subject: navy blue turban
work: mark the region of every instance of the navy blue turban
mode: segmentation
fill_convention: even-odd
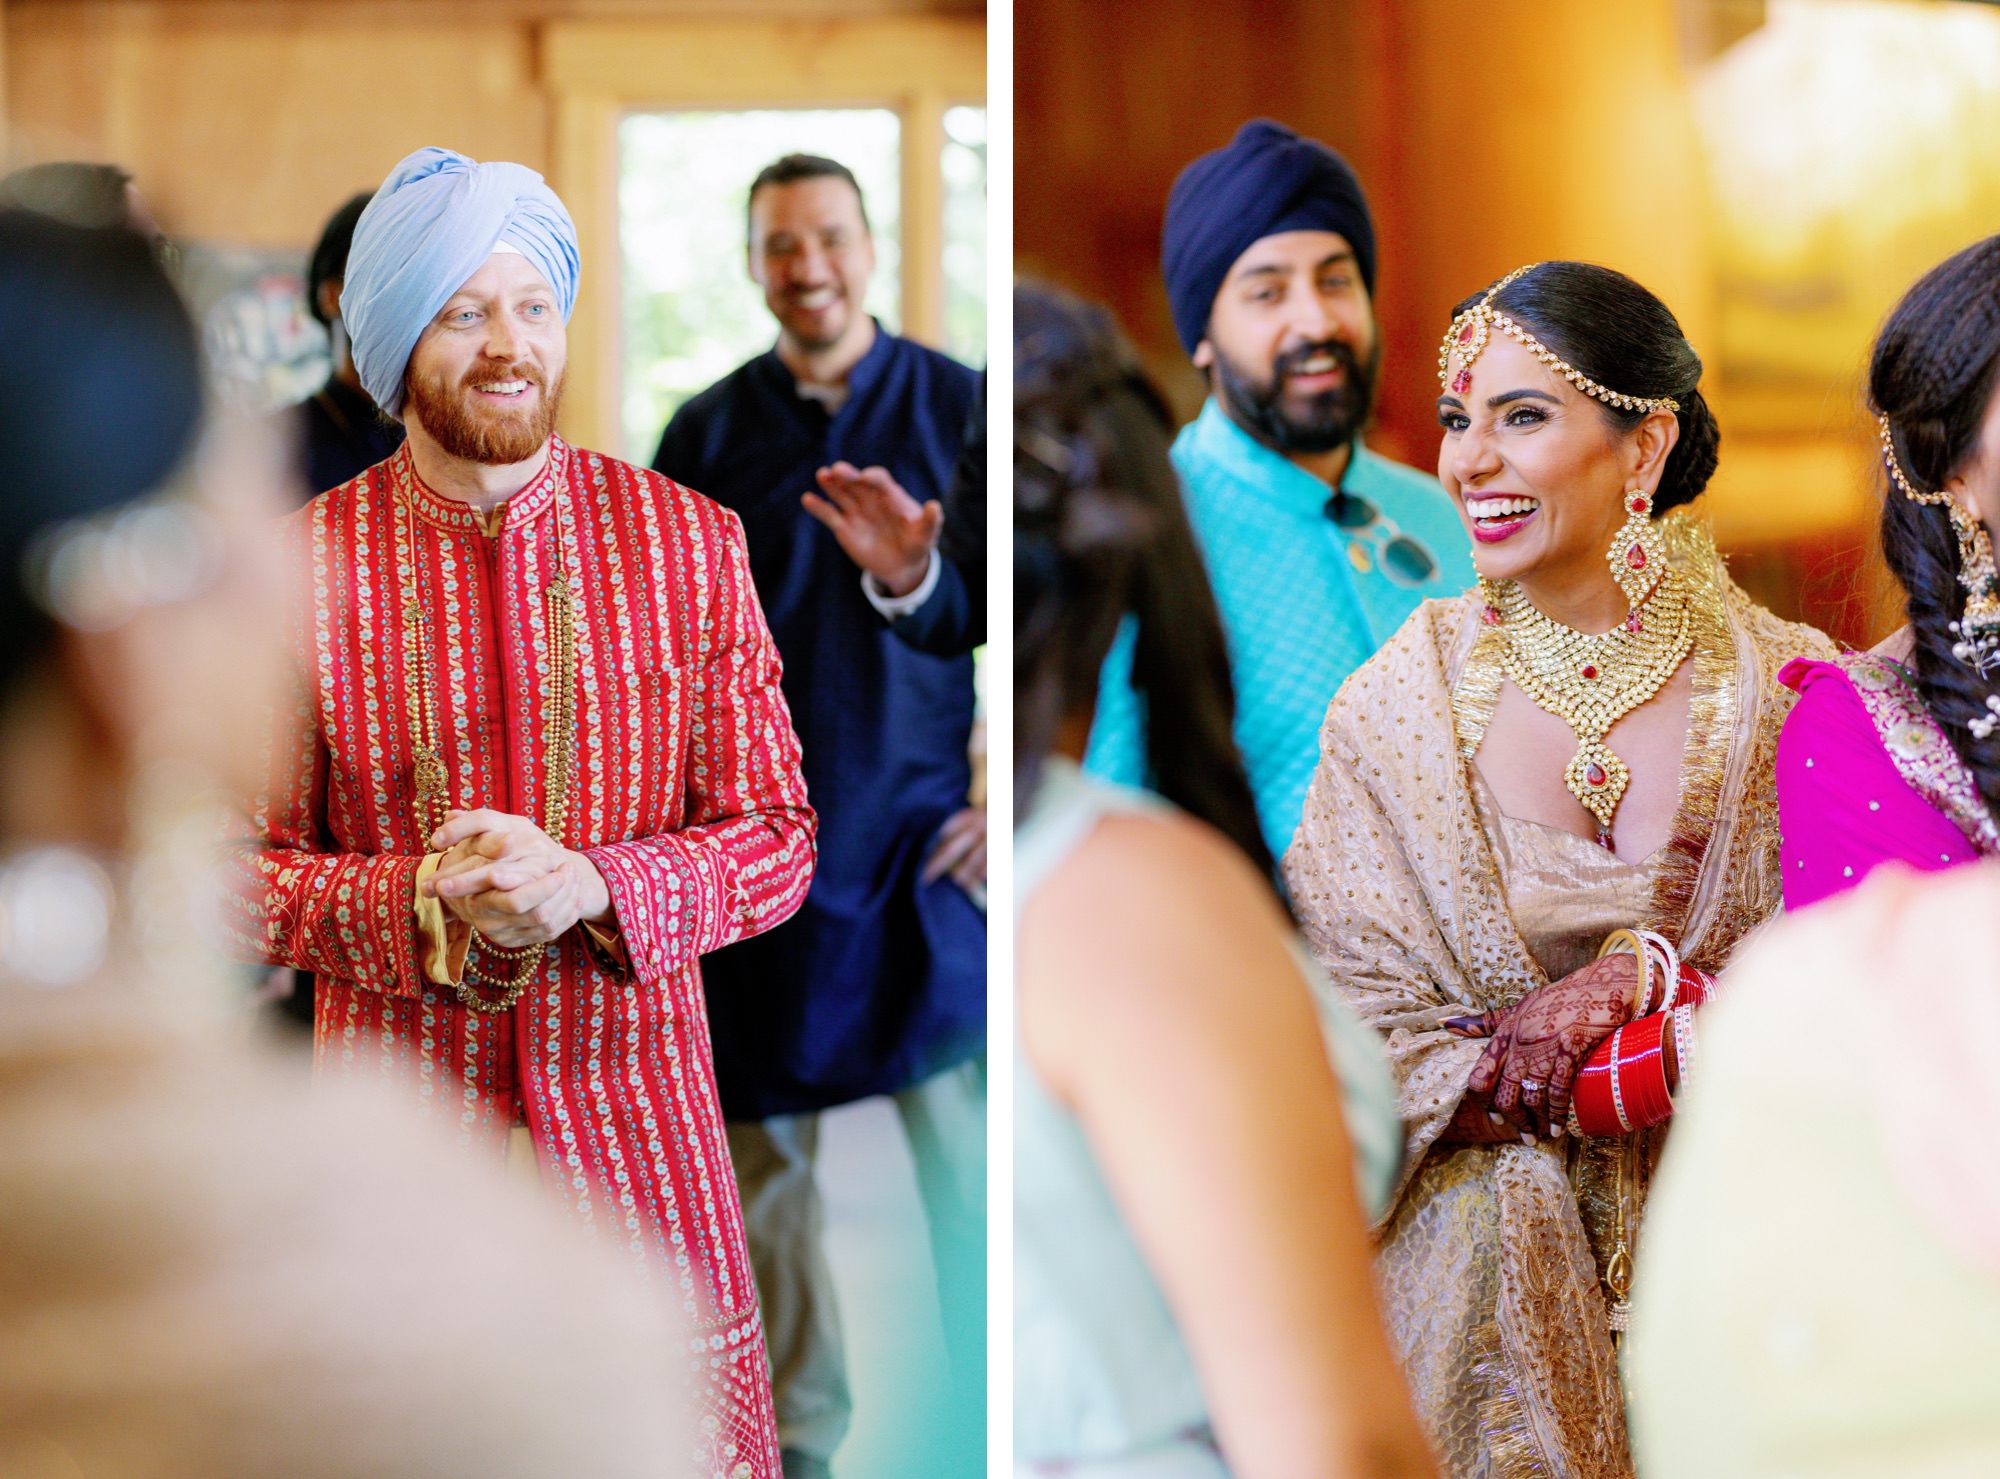
[[[535,265],[553,290],[561,317],[567,322],[573,308],[580,268],[576,229],[562,202],[534,170],[513,163],[480,163],[455,152],[433,147],[414,151],[392,170],[357,221],[343,283],[341,314],[364,389],[382,410],[397,415],[402,402],[405,370],[412,351],[427,324],[498,247],[517,250]]]
[[[1200,157],[1181,171],[1170,193],[1163,230],[1162,267],[1177,334],[1190,355],[1206,333],[1213,303],[1232,265],[1255,241],[1297,229],[1338,232],[1352,246],[1363,282],[1372,294],[1375,274],[1375,236],[1367,202],[1354,171],[1339,154],[1273,121],[1258,118],[1243,125],[1228,146]]]

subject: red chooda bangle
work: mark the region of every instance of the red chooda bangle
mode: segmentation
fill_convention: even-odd
[[[1662,1037],[1671,1030],[1669,1013],[1662,1012],[1625,1024],[1588,1056],[1573,1085],[1571,1118],[1577,1131],[1583,1135],[1603,1138],[1616,1137],[1663,1123],[1672,1113]]]

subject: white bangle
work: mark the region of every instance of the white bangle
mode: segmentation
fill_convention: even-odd
[[[1695,1058],[1694,1005],[1684,1004],[1673,1009],[1672,1022],[1677,1059],[1678,1083],[1676,1092],[1669,1099],[1677,1099],[1679,1091],[1684,1091],[1692,1076]]]
[[[1659,952],[1666,979],[1662,999],[1657,1010],[1665,1011],[1673,1007],[1677,998],[1681,963],[1677,949],[1660,933],[1650,930],[1638,930],[1634,932],[1639,939]]]

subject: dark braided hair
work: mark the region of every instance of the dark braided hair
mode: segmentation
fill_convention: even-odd
[[[1720,429],[1698,386],[1703,366],[1670,309],[1650,291],[1622,273],[1590,263],[1556,260],[1539,263],[1496,294],[1493,306],[1507,314],[1568,363],[1599,384],[1626,395],[1645,398],[1670,397],[1678,402],[1679,437],[1665,464],[1653,506],[1656,515],[1693,501],[1706,487],[1718,464]],[[1635,428],[1647,413],[1617,408],[1591,398],[1600,414],[1621,431]],[[1454,307],[1453,318],[1482,301],[1485,289]]]
[[[1275,872],[1233,736],[1234,697],[1220,620],[1168,455],[1172,419],[1105,311],[1045,285],[1024,282],[1015,289],[1015,406],[1014,507],[1016,808],[1024,816],[1061,724],[1095,702],[1101,666],[1124,617],[1137,621],[1132,681],[1145,709],[1147,756],[1154,790],[1183,810],[1217,828],[1270,880]]]
[[[1889,419],[1902,472],[1921,493],[1939,490],[1974,457],[2000,365],[2000,235],[1964,249],[1927,273],[1902,297],[1877,338],[1868,372],[1872,405]],[[2000,819],[2000,733],[1977,740],[1969,721],[1988,714],[1985,701],[1997,688],[1954,654],[1950,624],[1964,616],[1965,593],[1959,581],[1959,548],[1947,508],[1913,502],[1887,481],[1881,529],[1885,561],[1904,588],[1913,650],[1910,664],[1920,698],[1972,772],[1990,813]]]

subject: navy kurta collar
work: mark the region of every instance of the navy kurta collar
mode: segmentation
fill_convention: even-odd
[[[873,320],[876,332],[871,346],[850,371],[846,381],[847,397],[839,412],[830,414],[822,403],[799,394],[798,379],[781,359],[775,345],[756,361],[763,388],[775,398],[787,402],[808,425],[821,426],[841,422],[866,398],[893,358],[894,338],[878,320]]]

